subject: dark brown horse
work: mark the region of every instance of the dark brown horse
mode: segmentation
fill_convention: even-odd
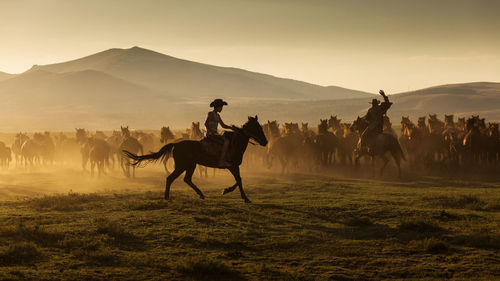
[[[170,188],[175,179],[185,172],[184,181],[199,195],[201,199],[204,199],[204,195],[192,181],[192,177],[197,164],[209,167],[218,168],[219,155],[215,155],[205,150],[200,141],[185,140],[180,142],[167,144],[161,148],[158,152],[146,155],[139,156],[125,150],[123,152],[125,156],[133,160],[131,165],[137,166],[143,163],[154,162],[165,157],[172,153],[175,164],[175,170],[168,176],[166,180],[165,199],[169,199]],[[232,186],[223,190],[223,194],[232,192],[238,185],[242,199],[247,203],[251,203],[245,194],[241,180],[239,167],[250,139],[257,141],[261,146],[267,146],[267,140],[259,123],[257,116],[254,117],[248,117],[248,121],[242,127],[234,132],[230,149],[233,165],[227,169],[231,172],[237,182]]]
[[[374,161],[376,156],[380,157],[384,162],[381,168],[380,173],[382,175],[384,169],[389,161],[385,155],[388,151],[391,154],[398,168],[398,174],[401,178],[401,169],[400,165],[401,159],[406,160],[406,159],[399,143],[396,137],[390,134],[382,133],[372,139],[368,143],[369,151],[364,150],[359,148],[359,141],[355,162],[357,167],[359,164],[359,160],[363,155],[367,155],[371,156],[372,162],[372,167],[374,170]],[[369,126],[368,122],[363,118],[358,117],[353,123],[351,127],[353,130],[357,131],[359,135]]]

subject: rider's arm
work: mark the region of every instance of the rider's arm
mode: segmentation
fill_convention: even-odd
[[[222,128],[227,129],[232,129],[233,127],[234,126],[229,126],[224,123],[220,117],[220,114],[219,116],[219,124],[220,124]]]
[[[382,111],[385,115],[385,113],[391,106],[392,104],[393,103],[389,101],[388,97],[383,90],[380,90],[379,92],[382,97],[384,98],[384,102],[380,105],[382,109]]]
[[[384,102],[389,103],[390,103],[390,102],[387,95],[384,94],[386,93],[382,90],[380,90],[379,93],[384,98]]]

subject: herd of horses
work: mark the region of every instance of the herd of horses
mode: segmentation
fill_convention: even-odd
[[[485,119],[473,115],[469,119],[459,118],[455,123],[453,115],[446,115],[443,122],[434,114],[427,117],[420,117],[415,125],[408,116],[402,116],[400,134],[394,130],[388,116],[384,118],[384,133],[372,141],[370,152],[363,155],[358,148],[359,136],[368,125],[364,118],[359,117],[347,124],[335,115],[321,120],[316,128],[312,129],[305,123],[285,123],[281,125],[276,121],[267,121],[261,125],[268,142],[266,146],[249,146],[243,160],[246,166],[272,168],[278,166],[282,173],[294,171],[311,171],[320,167],[343,166],[356,168],[365,163],[375,169],[374,159],[380,158],[383,162],[380,168],[381,174],[389,161],[386,156],[391,155],[401,174],[401,160],[407,160],[413,169],[431,167],[436,163],[455,168],[468,165],[497,167],[500,160],[500,141],[498,123],[486,123]],[[45,132],[31,134],[17,133],[11,147],[0,141],[0,165],[6,169],[14,158],[15,165],[30,170],[43,165],[66,164],[77,159],[84,171],[90,171],[93,176],[97,168],[98,175],[105,175],[107,170],[120,169],[126,177],[135,177],[135,166],[130,164],[130,160],[122,151],[127,151],[134,155],[142,155],[159,150],[164,145],[185,140],[200,140],[205,136],[199,122],[192,122],[191,128],[174,133],[169,127],[163,127],[157,132],[130,131],[128,127],[121,127],[119,131],[113,131],[109,136],[100,130],[93,133],[82,128],[76,128],[74,134]],[[169,175],[168,157],[162,157],[162,164]],[[207,168],[199,166],[199,174],[208,175]]]

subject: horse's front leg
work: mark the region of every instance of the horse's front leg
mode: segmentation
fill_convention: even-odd
[[[239,188],[242,199],[246,202],[244,203],[251,203],[251,202],[247,197],[243,189],[242,182],[240,175],[240,170],[238,166],[228,169],[230,170],[230,171],[233,175]]]
[[[238,185],[238,183],[235,183],[233,186],[226,188],[222,191],[222,195],[224,195],[231,192],[235,190],[235,189]]]

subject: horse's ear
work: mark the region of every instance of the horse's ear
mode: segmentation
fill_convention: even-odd
[[[255,119],[255,121],[258,121],[258,116],[256,114]]]

